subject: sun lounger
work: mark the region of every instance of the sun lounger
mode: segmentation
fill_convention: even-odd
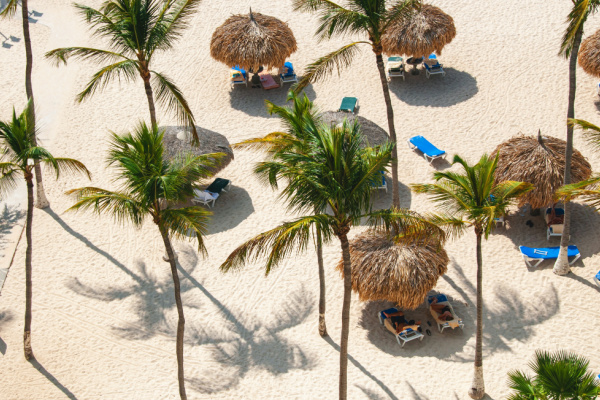
[[[193,203],[197,203],[211,207],[214,206],[216,200],[219,196],[219,194],[210,192],[205,190],[203,191],[197,189],[195,190],[194,191],[195,195],[193,199],[192,200]]]
[[[293,65],[291,62],[285,62],[283,67],[280,70],[280,80],[282,87],[284,83],[288,83],[292,82],[297,83],[298,81],[297,76],[294,70]]]
[[[227,192],[227,188],[231,185],[231,181],[226,179],[220,178],[216,178],[205,190],[212,193],[220,194],[221,192],[222,191]]]
[[[553,236],[561,237],[563,232],[564,224],[563,225],[564,215],[564,208],[547,208],[545,214],[545,219],[547,226],[547,241]]]
[[[430,312],[434,319],[438,327],[439,332],[442,333],[446,328],[450,328],[454,329],[459,327],[463,330],[464,325],[463,321],[457,316],[451,304],[448,300],[446,295],[442,294],[438,294],[437,296],[429,296],[427,300],[430,307]],[[436,311],[431,308],[431,304],[434,298],[437,298],[437,303],[448,307],[454,319],[448,321],[440,320],[439,315]]]
[[[247,86],[247,72],[243,69],[236,65],[230,70],[230,81],[232,88],[233,86],[242,84]]]
[[[426,62],[423,63],[423,64],[426,70],[426,76],[428,79],[431,75],[435,75],[440,74],[445,77],[445,72],[443,69],[442,65],[438,62],[431,66]]]
[[[376,183],[371,183],[371,189],[384,189],[386,192],[387,194],[387,184],[385,178],[384,171],[380,171],[381,175],[381,181],[379,181]]]
[[[404,58],[395,56],[393,57],[389,57],[387,61],[386,71],[389,78],[400,77],[405,81],[405,77],[404,73],[405,71],[403,59]]]
[[[260,79],[261,85],[264,90],[269,90],[281,87],[276,83],[271,74],[267,73],[263,73],[265,74],[260,74]]]
[[[556,259],[558,256],[560,247],[536,248],[532,248],[524,246],[519,246],[520,251],[526,264],[530,267],[534,268],[538,266],[543,260],[550,259]],[[580,257],[580,253],[576,245],[572,245],[568,247],[568,257],[576,257],[568,264],[570,265],[574,264]],[[532,261],[535,261],[532,266]]]
[[[344,97],[338,111],[343,111],[353,113],[355,113],[356,109],[358,106],[358,99],[354,97]]]
[[[594,280],[596,284],[600,287],[600,271],[594,276]]]
[[[432,144],[425,138],[422,136],[414,136],[408,140],[408,144],[411,149],[416,149],[422,152],[424,158],[431,164],[434,160],[442,157],[446,158],[446,151],[440,150]]]
[[[405,343],[416,339],[423,340],[424,336],[421,332],[418,331],[419,325],[413,325],[405,327],[403,331],[397,334],[396,335],[396,330],[389,319],[383,313],[393,313],[399,311],[395,308],[391,308],[382,311],[378,313],[378,317],[381,324],[385,326],[396,338],[399,345],[403,347]]]

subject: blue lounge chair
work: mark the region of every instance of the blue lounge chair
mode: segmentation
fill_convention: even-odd
[[[398,56],[388,57],[387,63],[386,70],[388,78],[389,79],[396,77],[402,77],[403,81],[405,78],[404,71],[405,73],[403,58]]]
[[[212,193],[220,194],[221,192],[222,191],[227,192],[227,188],[231,185],[231,181],[226,179],[220,178],[216,178],[205,190]]]
[[[416,339],[423,340],[424,336],[422,333],[417,330],[413,330],[412,328],[406,328],[401,332],[397,334],[395,328],[384,314],[384,313],[393,313],[399,311],[395,308],[389,308],[378,313],[378,317],[381,324],[385,326],[388,330],[394,334],[396,338],[399,345],[403,347],[405,343]]]
[[[596,284],[600,287],[600,271],[594,276],[594,280]],[[599,377],[600,379],[600,374]]]
[[[520,251],[526,264],[530,267],[534,268],[538,266],[542,261],[549,259],[556,259],[559,253],[560,247],[536,248],[532,248],[524,246],[519,246]],[[568,257],[576,257],[568,264],[570,265],[574,264],[580,257],[580,253],[576,245],[572,245],[568,247]]]
[[[285,83],[293,82],[296,83],[298,82],[297,76],[294,71],[293,64],[290,62],[285,62],[280,74],[281,86]]]
[[[385,190],[387,194],[387,184],[385,178],[384,171],[380,171],[381,175],[381,182],[378,181],[377,183],[371,183],[371,189],[385,189]]]
[[[443,69],[442,65],[438,62],[430,67],[425,61],[424,65],[426,70],[426,76],[428,79],[431,75],[435,75],[440,74],[445,77],[445,72]]]
[[[424,158],[431,164],[434,160],[442,157],[445,158],[447,153],[444,151],[439,149],[432,144],[425,138],[419,135],[420,136],[415,136],[409,139],[408,142],[409,147],[414,150],[416,149],[422,152]]]
[[[242,69],[237,65],[233,67],[232,66],[230,73],[231,86],[234,87],[235,85],[239,85],[242,84],[247,86],[247,74],[246,70]]]
[[[348,112],[355,113],[356,109],[358,106],[358,99],[354,97],[344,97],[338,111],[343,111]]]

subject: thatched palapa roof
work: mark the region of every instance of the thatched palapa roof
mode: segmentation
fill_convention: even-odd
[[[600,77],[600,30],[599,30],[584,40],[583,41],[579,50],[578,57],[578,62],[579,64],[585,72],[596,77]]]
[[[250,10],[250,14],[240,15],[234,15],[229,18],[220,26],[214,32],[211,40],[210,51],[213,58],[230,66],[238,65],[243,68],[257,71],[261,65],[270,68],[277,68],[282,67],[286,59],[298,49],[295,38],[287,23],[283,22],[276,18],[258,13],[254,13]]]
[[[432,53],[440,55],[444,46],[451,42],[456,35],[456,30],[452,16],[444,13],[440,8],[427,4],[423,4],[420,8],[410,15],[400,19],[389,26],[386,32],[382,37],[382,44],[384,53],[390,55],[404,55],[418,57],[424,56],[425,57]]]
[[[350,241],[350,248],[352,268],[352,287],[359,295],[360,301],[371,301],[383,300],[395,302],[402,308],[409,309],[414,309],[423,303],[425,296],[436,284],[440,276],[446,272],[449,259],[445,250],[437,244],[421,244],[407,245],[395,244],[386,233],[369,230]],[[343,274],[343,264],[341,260],[336,267]]]
[[[498,165],[495,174],[496,182],[509,181],[529,182],[534,185],[534,189],[520,198],[519,207],[529,203],[533,209],[553,205],[553,196],[555,191],[564,184],[565,155],[566,141],[554,137],[542,136],[538,131],[538,137],[520,134],[499,145],[492,154],[493,158],[499,153]],[[591,174],[591,165],[579,151],[573,149],[571,169],[571,182],[575,183],[589,178]]]
[[[321,120],[326,123],[336,125],[347,119],[349,123],[353,123],[356,119],[361,126],[361,130],[365,140],[364,145],[375,146],[381,145],[388,141],[389,137],[386,131],[380,126],[364,117],[358,116],[344,112],[336,111],[328,111],[320,114]]]

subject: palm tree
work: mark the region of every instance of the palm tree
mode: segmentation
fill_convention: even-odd
[[[32,234],[33,212],[33,165],[42,163],[50,167],[56,173],[57,179],[63,170],[74,172],[83,172],[89,177],[90,173],[82,163],[76,160],[67,158],[55,158],[47,149],[35,145],[35,140],[33,107],[31,100],[21,114],[17,116],[16,112],[13,107],[12,121],[0,121],[0,200],[16,187],[19,175],[25,179],[27,190],[27,206],[26,235],[27,245],[25,261],[26,279],[26,296],[24,330],[24,350],[25,358],[29,360],[34,357],[31,342],[32,303],[32,257],[33,249]]]
[[[600,387],[594,382],[595,377],[588,369],[589,363],[587,359],[576,354],[563,351],[553,353],[538,350],[535,354],[535,358],[528,364],[535,374],[532,378],[522,371],[516,370],[509,372],[508,384],[515,392],[510,395],[509,400],[529,400],[544,399],[567,400],[594,400],[600,395]]]
[[[365,44],[370,45],[375,55],[376,65],[380,76],[386,107],[390,140],[394,145],[392,151],[392,179],[393,207],[400,208],[400,201],[398,183],[398,168],[397,141],[392,107],[387,78],[385,73],[382,54],[383,50],[381,40],[390,24],[399,19],[408,16],[414,9],[420,5],[420,0],[395,0],[389,9],[385,0],[353,0],[349,2],[348,9],[329,0],[294,0],[294,7],[296,11],[318,12],[320,16],[320,25],[316,33],[320,40],[330,39],[335,36],[363,34],[369,41],[356,41],[348,44],[318,59],[307,67],[306,73],[294,89],[298,91],[305,87],[310,82],[315,82],[329,75],[335,68],[338,72],[343,68],[349,66],[359,50],[358,45]]]
[[[305,155],[310,151],[308,144],[311,137],[310,132],[315,132],[318,116],[313,108],[313,104],[305,94],[302,99],[290,91],[287,100],[293,102],[292,107],[283,107],[277,106],[269,101],[265,101],[269,114],[278,114],[286,127],[286,132],[272,132],[261,138],[253,138],[233,145],[232,147],[263,150],[274,158],[280,160],[280,168],[290,168],[294,169],[294,165],[287,165],[285,157],[280,157],[281,153],[292,152]],[[318,331],[321,336],[327,336],[325,316],[326,308],[326,296],[325,277],[323,259],[323,239],[321,231],[316,226],[315,231],[315,243],[317,255],[319,282],[319,314]],[[271,185],[274,190],[278,187],[277,175],[270,175],[269,163],[257,163],[255,172]],[[314,210],[316,214],[325,210]]]
[[[77,100],[81,102],[106,86],[114,79],[133,81],[137,72],[143,80],[149,107],[152,126],[157,125],[153,86],[158,101],[162,106],[176,115],[180,123],[191,129],[194,141],[198,141],[194,116],[180,89],[164,74],[151,69],[151,62],[155,53],[171,49],[188,24],[193,13],[199,5],[200,0],[108,0],[97,10],[81,4],[74,4],[94,30],[94,35],[110,39],[111,45],[109,50],[80,47],[59,48],[46,53],[46,57],[54,60],[58,66],[61,62],[66,65],[69,58],[74,57],[86,60],[91,60],[101,64],[109,63],[95,74],[82,92],[78,94]]]
[[[0,14],[3,17],[12,17],[16,12],[17,6],[20,1],[22,6],[22,21],[24,41],[26,53],[25,86],[27,98],[31,103],[31,123],[35,124],[35,108],[32,84],[32,75],[33,59],[29,26],[28,0],[13,0],[9,0],[5,8]],[[43,184],[41,168],[39,164],[35,164],[34,168],[36,181],[36,196],[35,207],[42,209],[48,207],[49,203],[45,194]],[[32,145],[37,147],[37,139],[35,133],[35,127],[33,127],[34,135],[32,138]]]
[[[576,88],[576,73],[578,53],[583,33],[584,24],[590,14],[596,12],[600,4],[600,0],[572,0],[573,7],[568,17],[568,26],[563,37],[559,54],[569,59],[569,87],[567,117],[568,120],[574,118],[574,108]],[[570,235],[571,209],[569,202],[566,202],[564,209],[564,223],[563,234],[561,238],[559,255],[554,265],[553,272],[559,275],[564,275],[570,272],[568,260],[568,247]],[[571,183],[571,162],[573,150],[573,126],[567,122],[567,136],[566,140],[564,184],[567,185]]]
[[[411,185],[415,192],[429,194],[432,200],[439,204],[441,209],[448,214],[435,215],[432,220],[441,226],[447,226],[456,234],[460,233],[470,227],[474,229],[476,237],[477,280],[477,319],[476,342],[474,369],[474,378],[469,394],[473,399],[481,399],[485,394],[482,364],[482,248],[481,243],[483,238],[487,239],[494,225],[494,219],[506,214],[507,208],[513,200],[527,192],[533,188],[531,184],[522,182],[508,181],[498,183],[494,182],[494,172],[497,166],[498,158],[491,159],[485,153],[476,165],[471,166],[459,156],[455,155],[453,164],[461,164],[464,173],[448,172],[435,172],[433,176],[436,183],[432,184],[419,184]]]
[[[211,175],[211,170],[225,154],[221,153],[206,154],[199,156],[188,154],[171,161],[164,159],[163,133],[154,125],[151,129],[143,122],[133,132],[122,135],[112,133],[108,161],[109,166],[116,165],[119,173],[117,180],[121,183],[121,189],[117,192],[94,187],[85,187],[71,190],[66,193],[75,195],[78,201],[68,210],[91,210],[99,214],[109,213],[119,222],[129,221],[140,228],[148,217],[156,224],[161,235],[171,268],[178,318],[176,349],[178,369],[179,391],[181,399],[187,399],[184,384],[183,351],[184,328],[185,322],[175,255],[170,238],[181,239],[193,236],[198,243],[198,251],[205,255],[206,251],[203,240],[210,212],[200,207],[177,207],[178,204],[192,197],[198,181]]]
[[[399,234],[397,240],[406,242],[434,238],[439,241],[444,235],[443,231],[407,210],[394,209],[370,212],[371,184],[379,178],[379,171],[390,162],[392,147],[389,143],[377,148],[361,149],[362,137],[358,125],[344,122],[340,127],[331,127],[307,124],[304,131],[311,136],[306,142],[308,151],[296,152],[293,147],[288,151],[279,151],[273,154],[273,160],[265,162],[259,167],[268,172],[267,176],[288,181],[281,195],[288,200],[290,208],[298,212],[311,214],[282,224],[249,240],[233,251],[220,268],[224,271],[240,268],[249,260],[263,257],[267,258],[265,269],[267,274],[292,252],[305,250],[310,240],[312,228],[320,230],[325,241],[336,236],[341,245],[344,273],[344,292],[342,314],[342,328],[340,346],[339,399],[347,399],[347,361],[351,292],[351,264],[348,237],[349,230],[364,217],[369,217],[372,225],[388,227],[392,225]]]

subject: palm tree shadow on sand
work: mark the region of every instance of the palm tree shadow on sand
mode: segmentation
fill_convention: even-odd
[[[199,289],[209,301],[219,309],[222,320],[217,322],[213,319],[210,326],[195,325],[190,317],[186,324],[185,344],[189,346],[207,346],[212,356],[212,361],[220,364],[219,370],[210,369],[204,370],[201,378],[192,377],[185,379],[191,389],[207,394],[228,390],[237,385],[250,370],[258,368],[263,369],[275,375],[286,373],[294,369],[309,369],[314,364],[298,345],[289,343],[280,333],[301,324],[312,312],[312,303],[303,289],[290,294],[277,309],[281,312],[275,323],[265,322],[257,315],[238,314],[230,310],[215,297],[198,281],[191,275],[198,262],[197,252],[191,247],[178,252],[179,260],[184,260],[189,267],[185,268],[178,262],[178,269],[181,279],[181,295]],[[134,283],[127,285],[118,285],[99,288],[84,284],[75,278],[68,283],[67,287],[79,294],[93,299],[107,302],[130,297],[135,298],[134,305],[138,319],[129,324],[113,327],[114,331],[123,338],[129,340],[147,340],[158,335],[171,337],[174,342],[178,323],[167,316],[175,314],[175,299],[173,295],[172,280],[170,276],[165,275],[160,278],[151,273],[143,262],[138,261],[136,265],[137,272],[130,271],[129,275],[134,279]],[[186,300],[184,307],[198,309],[202,306]],[[216,324],[220,329],[213,328]]]
[[[11,231],[15,225],[17,225],[25,216],[25,211],[21,209],[17,206],[9,206],[5,203],[4,207],[0,213],[0,250],[4,249],[8,240],[4,238],[11,232]]]
[[[475,305],[476,291],[471,281],[467,279],[461,267],[454,262],[448,271],[452,271],[452,276],[447,274],[442,277],[454,289],[460,294],[456,297],[450,297],[454,310],[464,323],[464,329],[457,328],[440,334],[425,302],[415,310],[406,311],[408,318],[422,321],[422,330],[429,329],[432,334],[421,341],[411,341],[401,348],[393,336],[379,321],[377,315],[380,311],[395,305],[389,302],[368,302],[363,309],[358,325],[367,330],[367,339],[381,350],[394,356],[411,357],[432,357],[460,362],[472,362],[474,355],[474,341],[469,342],[475,335],[475,319],[476,309]],[[544,285],[538,288],[539,293],[535,298],[539,300],[536,304],[522,301],[518,291],[503,284],[498,284],[492,289],[494,294],[493,300],[484,302],[485,311],[484,315],[483,348],[484,356],[501,351],[511,351],[509,344],[513,339],[523,342],[529,338],[533,332],[533,327],[550,318],[558,312],[558,295],[553,285]],[[431,322],[431,328],[426,322]]]
[[[232,108],[243,112],[251,116],[257,116],[267,118],[271,117],[268,113],[265,106],[265,99],[277,105],[282,106],[286,104],[287,96],[290,89],[290,84],[286,84],[282,87],[270,90],[255,89],[241,85],[230,90],[230,104]],[[301,97],[305,94],[312,102],[316,98],[316,94],[311,84],[304,88]]]
[[[443,68],[446,72],[445,77],[435,75],[427,79],[424,72],[419,75],[406,74],[406,80],[404,81],[397,79],[391,81],[389,85],[390,91],[395,94],[398,98],[407,104],[414,106],[447,107],[455,105],[468,100],[478,93],[478,88],[476,79],[471,75],[464,71],[460,71],[453,68]]]

